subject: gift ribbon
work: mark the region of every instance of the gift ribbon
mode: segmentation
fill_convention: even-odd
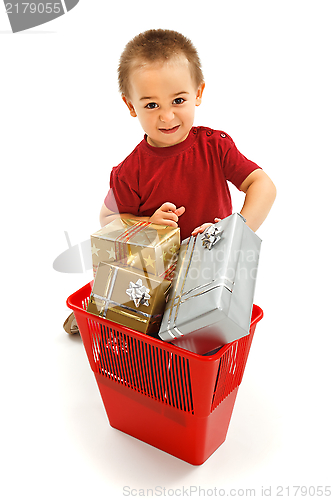
[[[127,242],[134,236],[139,233],[142,229],[147,227],[151,225],[151,223],[149,222],[139,221],[136,223],[128,229],[125,230],[121,235],[117,237],[116,241],[122,241]]]
[[[117,261],[127,258],[126,244],[136,235],[143,229],[151,225],[150,222],[139,221],[132,226],[124,231],[121,235],[116,238],[115,243],[115,256]]]
[[[139,307],[140,303],[142,305],[149,306],[149,300],[151,297],[149,294],[149,289],[142,284],[142,280],[138,279],[136,283],[135,283],[131,281],[129,285],[129,287],[126,291],[126,292],[133,301],[136,307]]]
[[[169,281],[172,281],[174,272],[176,268],[176,264],[175,263],[171,265],[165,270],[166,271],[158,276],[161,277],[161,278]]]
[[[186,292],[182,295],[179,295],[174,298],[170,311],[170,314],[167,326],[167,329],[170,335],[174,338],[181,337],[184,335],[176,325],[177,318],[179,309],[181,304],[193,298],[200,296],[213,290],[217,288],[223,287],[227,289],[232,294],[232,285],[235,285],[228,277],[222,276],[219,280],[214,280],[207,285],[198,286]],[[171,313],[173,307],[176,307],[176,312],[173,321],[173,326],[171,326]],[[198,293],[192,294],[193,292],[195,290],[199,290],[205,287],[207,289],[202,290]],[[174,335],[171,330],[172,328],[178,335]],[[215,286],[210,286],[213,282]],[[231,286],[226,284],[227,281]],[[188,294],[192,295],[185,297]]]
[[[212,225],[207,228],[203,234],[202,239],[202,245],[209,250],[221,239],[221,236],[223,232],[223,230],[213,225]]]
[[[105,302],[104,309],[102,315],[102,317],[106,318],[106,314],[109,309],[110,304],[117,306],[119,306],[128,311],[136,313],[135,317],[140,321],[146,321],[136,317],[137,313],[138,314],[147,318],[151,318],[152,315],[117,302],[112,300],[111,301],[111,297],[113,290],[116,278],[118,272],[118,268],[114,268],[109,278],[107,285],[108,292],[106,296],[99,295],[94,292],[93,291],[91,295],[95,298],[99,299]],[[121,314],[125,314],[125,312],[117,311]]]
[[[109,311],[109,305],[111,304],[115,306],[119,306],[131,312],[136,312],[134,313],[139,314],[147,318],[155,317],[152,315],[144,312],[130,307],[105,297],[92,292],[92,296],[105,302],[104,309],[102,315],[105,319],[108,309]],[[118,313],[122,314],[122,312],[117,310],[117,314]]]

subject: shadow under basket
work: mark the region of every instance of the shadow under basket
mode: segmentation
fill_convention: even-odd
[[[193,465],[202,465],[225,440],[238,389],[242,379],[256,325],[263,316],[263,311],[254,304],[249,335],[224,346],[218,351],[211,355],[202,356],[96,316],[86,311],[92,288],[92,281],[70,296],[67,300],[67,304],[74,312],[90,365],[94,373],[109,421],[111,426]]]

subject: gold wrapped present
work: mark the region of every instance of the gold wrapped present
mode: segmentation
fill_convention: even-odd
[[[116,265],[100,262],[97,271],[90,298],[87,309],[88,312],[143,333],[156,336],[159,329],[166,303],[168,292],[171,286],[171,282],[160,277],[150,274],[126,266]]]
[[[180,246],[180,232],[179,228],[174,228],[137,220],[117,218],[91,235],[92,258],[94,277],[99,263],[100,262],[119,263],[171,280],[175,267]]]

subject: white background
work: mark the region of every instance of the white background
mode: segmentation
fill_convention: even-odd
[[[331,232],[332,140],[332,3],[328,1],[241,1],[179,2],[82,0],[72,11],[56,20],[26,32],[12,34],[4,7],[0,5],[1,101],[1,306],[1,419],[2,499],[104,498],[122,497],[125,485],[138,494],[140,489],[163,487],[171,494],[177,488],[195,486],[208,489],[255,488],[259,498],[263,486],[276,494],[278,486],[295,486],[330,486],[332,482],[332,295]],[[117,91],[116,70],[120,54],[127,41],[142,30],[159,27],[179,30],[192,39],[201,56],[206,83],[203,102],[196,115],[196,124],[223,129],[232,136],[241,152],[264,168],[277,185],[278,198],[267,220],[257,232],[263,241],[255,301],[266,313],[258,326],[226,441],[203,466],[194,467],[115,430],[110,427],[79,336],[68,337],[61,326],[69,312],[65,298],[92,279],[91,271],[80,274],[60,274],[51,267],[55,258],[68,247],[64,231],[68,231],[72,246],[87,239],[99,226],[99,211],[108,187],[110,168],[120,162],[144,136],[138,121],[130,117]],[[242,197],[233,190],[235,212],[241,208]]]

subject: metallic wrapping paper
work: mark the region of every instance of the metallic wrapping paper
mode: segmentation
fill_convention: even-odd
[[[166,296],[171,286],[171,282],[159,277],[130,268],[126,266],[111,265],[107,263],[101,262],[98,267],[90,299],[87,307],[87,311],[94,314],[135,330],[150,335],[156,335],[159,329],[166,303]]]
[[[260,238],[247,226],[243,217],[239,214],[233,214],[210,227],[208,232],[185,240],[181,246],[172,287],[159,332],[159,337],[192,352],[204,354],[242,337],[248,334],[250,324],[261,242]]]
[[[119,263],[162,277],[171,281],[176,264],[177,259],[180,246],[180,232],[179,228],[173,228],[136,220],[117,218],[91,235],[91,244],[93,271],[95,276],[99,262]]]

